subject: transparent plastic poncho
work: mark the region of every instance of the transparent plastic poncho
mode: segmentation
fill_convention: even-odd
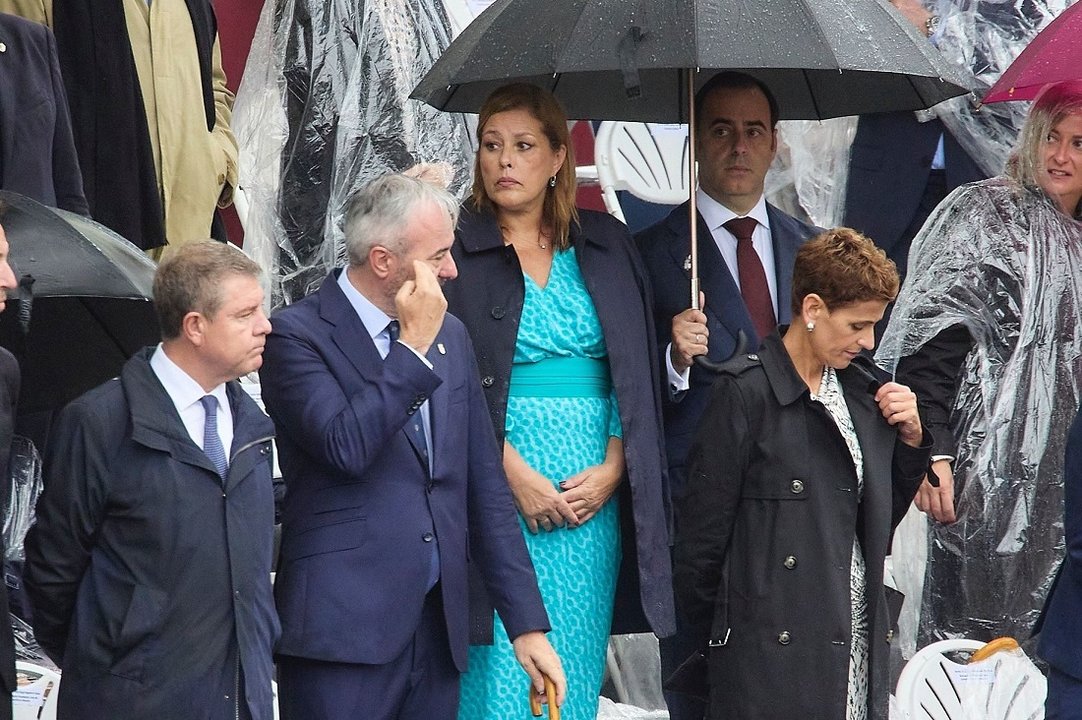
[[[407,97],[452,38],[447,17],[440,0],[267,0],[259,22],[235,106],[233,125],[240,147],[240,183],[247,206],[245,250],[267,270],[271,303],[275,307],[297,300],[316,288],[330,269],[345,263],[342,223],[343,206],[355,190],[384,173],[404,171],[420,163],[441,164],[452,192],[461,196],[469,183],[472,159],[466,123],[463,115],[444,113]]]
[[[900,358],[910,356],[944,329],[961,324],[967,328],[974,344],[962,366],[949,426],[955,443],[956,524],[929,523],[927,567],[921,605],[919,646],[935,638],[962,637],[987,640],[1003,634],[1026,640],[1038,615],[1064,551],[1063,506],[1063,465],[1067,431],[1078,409],[1082,379],[1082,335],[1077,331],[1082,300],[1082,224],[1059,212],[1044,193],[1002,177],[958,188],[939,205],[912,243],[907,276],[876,357],[881,367],[893,373]]]
[[[938,117],[988,177],[1002,172],[1030,103],[1011,102],[982,105],[978,102],[1033,37],[1069,4],[1066,0],[942,0],[927,4],[940,18],[940,26],[932,39],[944,58],[970,83],[971,94],[954,98],[916,115],[923,121]],[[780,145],[787,147],[783,163],[776,163],[767,187],[768,197],[785,207],[785,197],[794,198],[806,215],[816,224],[828,228],[843,223],[850,146],[855,135],[857,118],[850,117],[819,121],[785,121],[778,123]]]

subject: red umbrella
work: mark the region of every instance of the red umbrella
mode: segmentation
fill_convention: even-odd
[[[982,102],[987,103],[1015,100],[1032,100],[1043,86],[1061,81],[1082,80],[1082,3],[1076,3],[1064,11],[1033,39],[990,89]]]

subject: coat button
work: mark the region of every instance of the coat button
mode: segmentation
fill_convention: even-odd
[[[786,569],[792,569],[796,567],[797,561],[795,556],[789,555],[784,560],[783,564]]]
[[[893,639],[894,635],[894,629],[889,629],[886,635],[886,639],[889,644]]]
[[[427,532],[422,535],[422,540],[427,543],[434,541],[434,536],[432,532]]]
[[[750,361],[758,361],[759,359],[758,355],[756,354],[748,354],[746,358]]]
[[[494,377],[490,375],[487,375],[482,378],[481,383],[483,387],[487,388],[491,387],[494,383]]]
[[[798,479],[794,479],[791,484],[791,492],[794,494],[801,494],[804,490],[804,483]]]
[[[491,311],[491,315],[493,318],[498,320],[503,318],[507,312],[500,306],[494,306]]]
[[[790,643],[791,639],[790,633],[788,631],[784,631],[779,634],[778,639],[778,643],[782,645],[787,645]]]

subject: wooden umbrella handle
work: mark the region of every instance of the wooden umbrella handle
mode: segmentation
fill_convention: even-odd
[[[547,676],[544,676],[545,690],[548,708],[548,716],[549,720],[560,720],[560,710],[556,703],[556,690],[554,682]],[[542,717],[542,711],[541,702],[531,683],[529,691],[529,699],[531,712],[534,717]]]

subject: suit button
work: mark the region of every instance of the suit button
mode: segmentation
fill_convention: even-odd
[[[493,318],[498,320],[503,318],[507,312],[500,306],[494,306],[491,311],[491,315]]]
[[[789,555],[784,560],[783,564],[786,569],[792,569],[796,567],[797,561],[795,556]]]
[[[804,483],[798,479],[794,479],[791,484],[791,492],[794,494],[801,494],[804,490]]]
[[[787,645],[790,643],[791,639],[790,633],[788,631],[784,631],[778,635],[778,643],[782,645]]]
[[[434,536],[432,532],[427,532],[423,534],[422,539],[424,542],[429,543],[434,540]]]
[[[482,378],[481,383],[484,388],[492,387],[495,381],[494,377],[490,375],[487,375]]]

